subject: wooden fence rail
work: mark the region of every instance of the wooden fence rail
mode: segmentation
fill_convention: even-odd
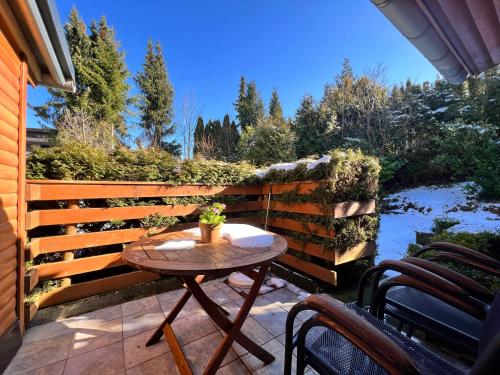
[[[157,275],[137,271],[94,279],[72,284],[71,277],[123,266],[120,252],[116,250],[116,245],[129,243],[137,240],[146,234],[148,230],[141,228],[115,229],[79,233],[78,226],[84,224],[132,220],[138,220],[152,214],[181,217],[199,214],[199,206],[194,204],[182,205],[143,205],[124,207],[86,207],[85,200],[95,201],[116,198],[147,198],[213,196],[238,196],[239,200],[227,206],[227,213],[255,213],[236,220],[242,222],[265,225],[266,220],[261,211],[268,210],[277,212],[324,216],[339,218],[373,213],[375,209],[375,199],[364,202],[346,202],[330,205],[327,210],[315,203],[301,203],[289,204],[274,199],[279,195],[292,191],[297,194],[310,194],[325,182],[313,181],[274,184],[239,186],[220,186],[194,185],[174,186],[162,183],[138,182],[108,182],[29,180],[26,184],[26,199],[28,206],[26,217],[26,227],[30,240],[27,246],[27,257],[31,260],[43,254],[64,253],[63,260],[35,265],[26,277],[25,285],[27,293],[42,281],[53,279],[65,280],[62,286],[40,296],[37,303],[26,307],[26,313],[32,316],[38,307],[45,307],[155,279]],[[314,243],[300,241],[288,236],[289,247],[296,252],[326,260],[336,265],[374,254],[374,243],[362,243],[341,254]],[[267,220],[268,227],[322,237],[331,238],[335,235],[334,231],[319,224],[305,222],[291,218],[271,216]],[[337,282],[335,271],[307,261],[286,253],[279,261],[289,266],[332,284]],[[115,245],[114,249],[109,253],[85,257],[74,258],[75,250]],[[43,227],[64,226],[64,234],[43,236],[37,235]],[[49,201],[68,202],[59,207]],[[176,229],[188,224],[177,224]]]

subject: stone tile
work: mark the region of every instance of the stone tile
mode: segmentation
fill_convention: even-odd
[[[178,300],[186,290],[187,289],[179,289],[157,295],[157,298],[163,311],[166,312],[170,311],[173,306]]]
[[[64,368],[65,368],[66,360],[64,360],[35,370],[29,371],[30,375],[59,375],[63,374]]]
[[[87,374],[92,375],[97,374],[101,375],[122,373],[125,369],[124,360],[123,342],[120,341],[85,353],[68,359],[66,365],[64,373],[66,375],[85,375]]]
[[[33,371],[37,369],[53,365],[66,359],[72,342],[72,337],[63,335],[44,340],[37,341],[30,343],[24,343],[6,370],[4,374],[19,374]]]
[[[256,320],[251,317],[247,317],[242,327],[242,332],[258,345],[262,345],[270,341],[274,338],[272,334],[259,324]],[[241,356],[248,351],[242,347],[237,343],[233,344],[235,350],[237,354]]]
[[[297,303],[300,301],[297,295],[284,288],[281,288],[266,294],[265,293],[265,298],[273,302],[277,303],[284,309],[288,311]]]
[[[129,369],[142,363],[166,353],[170,351],[168,345],[164,339],[162,339],[157,343],[146,348],[146,343],[155,330],[153,329],[131,337],[126,338],[124,341],[125,368]]]
[[[183,345],[201,338],[217,331],[217,328],[207,315],[204,313],[198,313],[182,319],[178,319],[173,322],[172,328],[176,336],[178,341],[181,346]]]
[[[162,311],[167,315],[173,308],[181,296],[184,290],[180,291],[174,291],[178,293],[169,292],[158,296],[158,300],[160,304]],[[199,313],[204,311],[199,305],[194,298],[191,296],[178,315],[176,319],[181,319],[194,314]]]
[[[105,321],[112,320],[122,317],[122,309],[121,305],[115,305],[111,306],[101,309],[97,310],[84,314],[80,315],[80,319],[91,320],[95,320],[93,319]]]
[[[249,375],[251,374],[248,370],[244,364],[240,359],[236,359],[236,360],[231,362],[225,366],[221,367],[217,373],[217,375]]]
[[[122,318],[123,322],[123,337],[125,338],[133,336],[143,332],[150,329],[155,328],[161,324],[165,318],[165,315],[161,311],[147,312],[142,312],[132,315],[127,315]]]
[[[250,315],[256,315],[274,305],[274,302],[271,301],[264,296],[258,296],[255,301],[250,311]]]
[[[122,318],[107,321],[97,320],[91,319],[87,320],[83,319],[79,321],[77,330],[71,347],[69,356],[72,357],[113,343],[122,340]]]
[[[223,337],[219,331],[183,346],[182,349],[187,359],[194,374],[201,374],[216,350]],[[236,353],[230,348],[220,367],[222,367],[237,358]]]
[[[127,302],[121,305],[122,311],[122,316],[132,315],[141,312],[155,312],[161,310],[158,300],[156,296],[151,296],[144,298]]]
[[[58,336],[72,336],[80,318],[78,317],[71,318],[60,320],[29,328],[23,338],[23,343],[30,343],[51,338]]]
[[[176,319],[182,319],[189,316],[199,313],[204,313],[204,311],[198,303],[194,298],[195,297],[191,297],[185,305],[178,315]]]
[[[263,348],[275,356],[275,360],[270,364],[265,366],[259,359],[248,353],[241,357],[241,359],[253,375],[269,375],[282,374],[284,366],[284,346],[277,340],[275,339],[263,345]],[[295,361],[292,361],[292,373],[295,373]]]
[[[253,318],[259,323],[267,330],[276,337],[286,332],[285,325],[286,319],[288,312],[281,307],[278,303],[274,303],[260,308],[254,315],[253,313]],[[301,322],[296,321],[298,325]]]
[[[216,303],[220,305],[222,304],[231,302],[233,300],[221,289],[216,288],[218,289],[211,290],[207,292],[206,291],[207,296],[211,299]]]
[[[232,288],[224,284],[224,285],[225,286],[220,289],[232,300],[236,302],[240,302],[242,303],[237,303],[241,305],[243,302],[243,297]]]
[[[174,359],[170,352],[165,354],[161,355],[132,368],[126,370],[126,375],[179,375]]]

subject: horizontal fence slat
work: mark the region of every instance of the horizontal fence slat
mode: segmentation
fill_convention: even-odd
[[[226,195],[262,195],[262,185],[247,185],[243,186],[233,185],[214,186],[200,185],[187,185],[177,186],[159,183],[127,182],[118,183],[114,182],[63,181],[41,181],[31,180],[27,182],[26,191],[26,201],[33,201],[93,199],[119,198],[160,197]]]
[[[373,241],[364,242],[356,245],[342,253],[333,249],[328,249],[319,244],[297,240],[288,236],[282,236],[288,241],[288,247],[294,250],[329,261],[337,265],[374,255],[375,251],[375,242]]]
[[[159,279],[161,277],[156,274],[143,271],[134,271],[128,273],[71,285],[54,289],[41,296],[37,304],[39,308],[43,308],[67,302],[102,293],[119,289],[136,284],[143,283]]]
[[[323,226],[319,224],[303,222],[297,220],[284,218],[278,218],[268,218],[268,225],[270,226],[279,228],[307,234],[311,234],[322,237],[331,238],[335,235],[334,229],[328,230]],[[263,219],[263,223],[265,223],[265,219]]]
[[[298,270],[335,286],[337,285],[337,273],[334,271],[320,266],[306,261],[295,257],[289,254],[283,254],[278,260],[278,261]]]
[[[123,265],[122,257],[121,253],[114,253],[88,257],[84,258],[79,258],[73,260],[42,264],[32,267],[37,270],[39,280],[53,279],[58,278],[67,277],[88,272],[91,272]]]
[[[276,195],[294,191],[298,194],[302,194],[305,195],[310,194],[316,189],[328,183],[327,181],[300,181],[298,182],[280,183],[276,183],[264,184],[263,189],[263,194],[267,194],[271,193]]]
[[[284,212],[301,214],[316,215],[321,216],[330,215],[334,218],[342,218],[374,213],[376,207],[376,203],[375,199],[360,202],[354,201],[343,202],[329,205],[328,207],[324,207],[316,203],[288,203],[277,201],[271,201],[269,204],[266,196],[262,204],[263,209],[267,209],[268,205],[270,210]]]
[[[158,206],[139,206],[121,207],[99,208],[65,209],[35,210],[28,213],[26,223],[28,229],[32,229],[39,226],[65,224],[73,224],[97,222],[116,220],[124,220],[139,219],[155,213],[158,213],[165,216],[184,216],[188,215],[199,214],[198,205],[175,206],[168,205]],[[228,212],[256,211],[261,209],[261,202],[256,201],[244,202],[228,205],[225,211]]]
[[[60,251],[71,250],[116,244],[132,242],[138,240],[148,231],[141,228],[133,228],[131,229],[125,229],[86,233],[71,235],[50,236],[32,239],[28,246],[32,258],[39,254],[51,253]]]

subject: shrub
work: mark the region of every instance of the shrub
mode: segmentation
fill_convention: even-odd
[[[329,184],[325,189],[321,189],[315,192],[316,197],[322,201],[326,196],[328,202],[339,202],[347,200],[362,200],[376,197],[378,190],[378,186],[380,166],[377,158],[365,155],[359,150],[334,150],[329,152],[331,159],[329,163],[321,163],[315,168],[308,170],[306,163],[299,163],[296,168],[289,170],[271,170],[264,178],[264,182],[286,182],[310,180],[328,180]]]
[[[436,217],[433,221],[432,231],[435,233],[441,233],[454,226],[460,223],[460,221],[456,219],[448,217],[449,216],[444,216],[440,217]]]
[[[238,151],[242,159],[246,160],[259,166],[288,161],[296,159],[294,144],[295,142],[295,134],[287,127],[280,127],[265,123],[249,127],[241,134],[238,147]]]
[[[154,213],[143,218],[140,221],[141,228],[147,229],[156,228],[167,228],[177,223],[180,220],[176,217],[164,216],[158,213]]]
[[[91,180],[132,181],[152,181],[165,182],[173,184],[183,184],[202,183],[211,185],[224,184],[240,184],[252,182],[256,182],[254,166],[246,162],[236,163],[228,163],[198,159],[180,161],[164,150],[150,149],[133,150],[122,148],[108,154],[87,145],[73,143],[63,146],[57,146],[44,149],[37,147],[33,149],[27,160],[27,177],[31,179]]]
[[[485,254],[495,259],[500,261],[500,232],[481,232],[477,233],[461,232],[454,233],[447,231],[443,231],[434,236],[431,240],[433,243],[439,241],[452,243],[467,247]],[[472,278],[491,289],[496,291],[500,290],[500,279],[468,267],[459,265],[455,263],[447,262],[446,266],[467,276]],[[411,243],[408,249],[408,254],[411,255],[421,247]]]
[[[460,177],[469,177],[483,187],[482,196],[490,198],[500,197],[500,157],[500,144],[494,127],[486,124],[467,125],[459,123],[446,125],[446,129],[445,136],[441,138],[439,143],[440,151],[440,155],[434,158],[434,162],[453,171],[454,175]]]

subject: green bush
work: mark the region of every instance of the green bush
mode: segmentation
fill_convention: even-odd
[[[433,242],[448,242],[467,247],[480,252],[493,258],[500,261],[500,232],[481,232],[477,233],[461,232],[454,233],[447,231],[443,231],[434,236],[431,240]],[[446,266],[454,270],[474,279],[480,283],[495,291],[500,291],[500,279],[468,267],[459,265],[455,263],[446,262]],[[411,255],[421,247],[411,243],[408,249],[408,254]]]
[[[90,146],[74,143],[42,149],[38,147],[34,148],[27,159],[27,178],[34,179],[89,180],[132,181],[152,181],[165,182],[178,185],[183,184],[201,183],[210,185],[225,184],[239,184],[256,182],[255,171],[254,167],[247,162],[235,163],[228,163],[198,159],[179,161],[163,150],[149,149],[132,150],[123,148],[116,151],[109,155]]]
[[[434,158],[434,162],[453,171],[454,175],[459,178],[467,178],[469,177],[483,187],[482,196],[492,198],[500,197],[500,145],[495,127],[483,124],[470,125],[466,125],[459,123],[449,124],[445,127],[445,136],[441,138],[439,143],[440,155]]]
[[[241,135],[238,146],[238,152],[243,160],[247,160],[259,166],[267,165],[277,163],[290,161],[296,159],[295,150],[295,134],[287,127],[281,127],[270,124],[261,124],[248,127]]]
[[[442,233],[442,232],[447,230],[455,225],[459,224],[460,222],[459,220],[445,216],[441,216],[443,217],[436,217],[433,221],[432,231],[435,233]]]
[[[376,197],[378,190],[378,185],[380,169],[380,165],[377,158],[363,154],[360,150],[352,150],[334,150],[329,152],[331,159],[329,163],[320,163],[316,168],[308,170],[305,162],[297,164],[297,167],[291,170],[271,170],[264,178],[264,182],[287,182],[311,180],[324,180],[328,181],[327,187],[314,192],[318,200],[322,201],[326,198],[325,203],[338,202],[349,200],[362,200]]]

